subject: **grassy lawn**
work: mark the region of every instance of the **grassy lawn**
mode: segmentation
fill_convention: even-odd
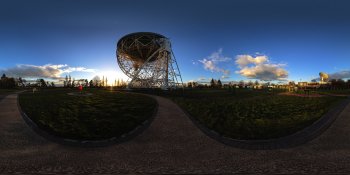
[[[210,129],[214,130],[224,136],[236,139],[263,139],[276,138],[292,134],[310,125],[318,119],[332,107],[340,102],[344,97],[305,98],[301,97],[278,95],[278,92],[272,92],[264,90],[249,90],[245,89],[227,90],[213,90],[209,89],[199,90],[194,89],[186,91],[184,96],[180,97],[171,96],[171,98],[200,122]]]
[[[350,89],[344,89],[330,90],[324,89],[320,89],[318,90],[311,90],[310,89],[309,94],[314,94],[329,95],[350,95]],[[299,94],[308,94],[308,93],[303,90],[299,90],[292,93]]]
[[[73,139],[82,139],[97,140],[119,136],[132,130],[143,122],[151,117],[156,107],[156,101],[152,98],[141,95],[98,89],[86,89],[85,91],[94,94],[91,96],[75,96],[67,95],[67,93],[77,91],[69,89],[48,89],[41,90],[34,94],[30,92],[20,94],[19,98],[19,102],[23,111],[41,128],[57,136]]]
[[[350,89],[341,89],[337,90],[321,90],[317,91],[318,93],[323,94],[339,94],[350,95]]]

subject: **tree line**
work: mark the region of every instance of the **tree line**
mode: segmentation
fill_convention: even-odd
[[[89,82],[88,79],[78,79],[72,78],[69,74],[63,81],[63,87],[70,88],[72,88],[80,86],[93,88],[100,87],[106,87],[111,86],[115,87],[122,88],[127,86],[127,83],[125,81],[117,79],[112,83],[111,82],[109,86],[107,77],[104,77],[101,79],[97,76],[92,79]],[[45,79],[27,80],[20,77],[19,78],[7,77],[5,73],[1,76],[0,83],[0,88],[3,89],[24,88],[32,87],[49,88],[56,87],[56,84],[53,82],[45,81]]]
[[[245,81],[241,80],[238,82],[231,82],[224,84],[222,83],[220,79],[217,80],[212,78],[208,84],[201,84],[197,82],[193,81],[188,82],[187,85],[188,88],[229,88],[234,87],[245,88],[260,87],[280,86],[280,85],[269,82],[260,82],[257,80],[254,82],[250,80],[249,82],[243,82]],[[342,79],[331,79],[325,84],[319,84],[321,89],[350,89],[350,78],[346,81]],[[290,86],[298,86],[298,83],[293,82],[295,81],[291,81],[289,82],[284,84],[283,86],[289,85]],[[318,83],[314,81],[310,81],[312,82],[307,82],[310,83]]]
[[[7,89],[15,88],[16,86],[16,82],[14,78],[6,77],[6,76],[4,73],[1,77],[0,84],[0,88]]]

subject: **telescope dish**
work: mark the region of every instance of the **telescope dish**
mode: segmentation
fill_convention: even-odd
[[[155,87],[160,87],[164,89],[171,88],[175,88],[182,83],[182,78],[174,55],[171,49],[170,40],[164,36],[156,33],[146,32],[136,32],[138,33],[133,33],[123,36],[118,42],[116,52],[118,65],[121,69],[131,80],[128,84],[128,87],[150,88]]]
[[[329,79],[329,75],[327,73],[321,72],[319,74],[321,82],[324,82],[328,80]]]

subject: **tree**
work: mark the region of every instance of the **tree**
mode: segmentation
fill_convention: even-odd
[[[26,81],[27,83],[26,79],[22,79],[22,86],[25,87],[26,85]]]
[[[210,82],[210,87],[213,88],[215,87],[215,82],[213,78],[212,78]]]
[[[7,75],[3,74],[0,81],[0,88],[15,88],[16,86],[16,82],[14,78],[9,78],[5,76]]]
[[[90,80],[89,85],[90,88],[94,87],[93,80]]]
[[[220,78],[217,82],[217,87],[220,88],[222,87],[222,84]]]
[[[342,79],[338,79],[337,82],[338,87],[343,88],[347,87],[346,86],[346,82]]]
[[[250,80],[248,83],[249,86],[252,86],[253,84],[254,83]]]
[[[65,80],[63,82],[63,87],[67,87],[68,78],[66,74]]]
[[[101,84],[101,80],[99,76],[95,76],[95,78],[94,76],[92,80],[93,82],[93,86],[95,87],[99,87]]]
[[[187,87],[192,88],[192,82],[188,82],[187,85]]]
[[[67,86],[65,87],[71,87],[72,83],[72,80],[70,74],[67,82]]]
[[[8,78],[7,81],[7,88],[15,88],[16,87],[16,83],[14,78]]]
[[[47,85],[44,79],[39,79],[38,78],[37,83],[40,87],[42,87],[46,88],[47,86]]]
[[[336,79],[333,79],[331,80],[332,88],[338,88],[339,87],[338,83]]]
[[[239,83],[240,88],[243,87],[244,87],[244,81],[242,80],[240,80]]]
[[[333,84],[331,85],[335,85],[337,81],[336,79],[332,79],[329,81]]]
[[[18,86],[20,87],[24,87],[24,83],[21,77],[19,77],[18,80]]]
[[[255,82],[255,85],[259,85],[259,83],[257,79]]]

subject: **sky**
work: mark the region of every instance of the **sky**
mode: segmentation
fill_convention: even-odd
[[[90,79],[97,75],[106,76],[111,80],[118,78],[127,79],[119,67],[116,58],[116,43],[124,35],[135,32],[153,32],[161,34],[169,38],[184,81],[208,81],[212,78],[228,81],[251,80],[283,82],[294,81],[310,81],[318,77],[319,72],[327,72],[331,78],[350,78],[350,5],[350,1],[321,0],[317,1],[303,0],[225,0],[200,1],[180,0],[173,1],[99,0],[0,0],[0,73],[5,73],[9,76],[20,76],[24,78],[47,78],[55,80],[70,74],[77,79],[82,78]]]

